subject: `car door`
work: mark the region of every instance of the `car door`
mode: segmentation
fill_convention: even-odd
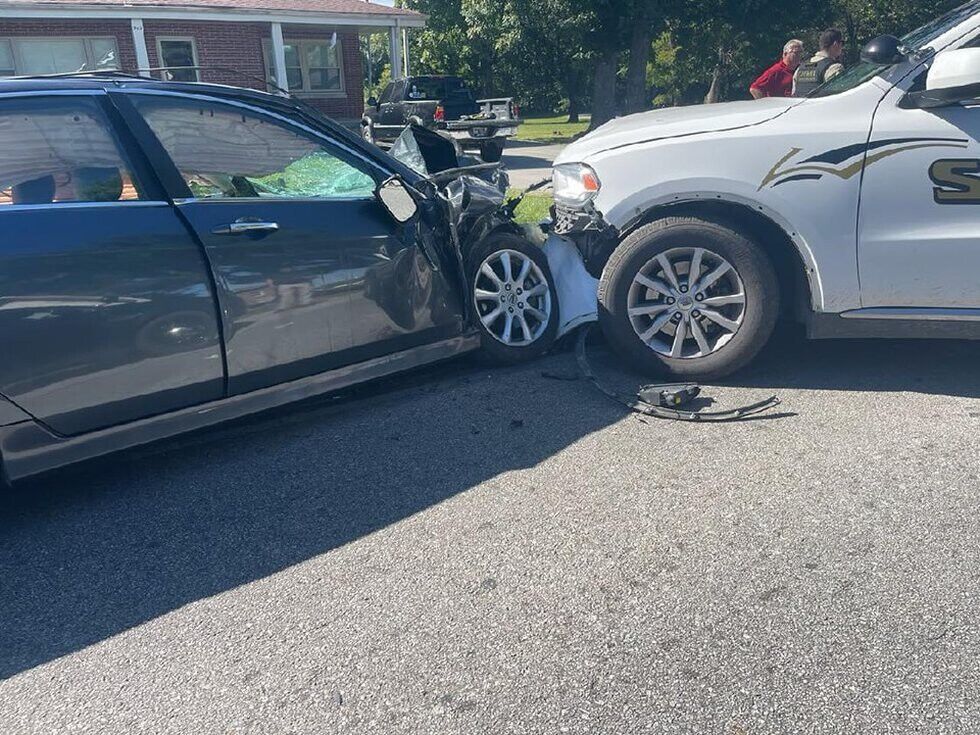
[[[134,142],[118,122],[104,92],[61,93],[56,96],[2,96],[0,108],[0,333],[5,357],[0,362],[0,392],[60,435],[75,435],[218,399],[223,395],[224,377],[217,310],[209,269],[199,246],[175,212]]]
[[[387,99],[383,97],[381,101],[380,120],[383,127],[382,134],[387,139],[395,139],[405,124],[404,103],[406,87],[406,79],[394,82]]]
[[[172,162],[177,210],[188,221],[203,244],[215,276],[224,323],[229,392],[235,395],[456,335],[461,329],[460,308],[442,308],[451,292],[440,273],[436,274],[407,227],[398,225],[375,198],[375,188],[390,174],[346,140],[342,143],[327,133],[287,119],[273,110],[235,100],[185,95],[135,93],[126,95]]]
[[[939,109],[903,109],[899,103],[905,93],[896,89],[885,98],[876,116],[871,136],[862,189],[859,234],[859,266],[862,304],[864,308],[891,307],[899,309],[980,309],[980,184],[980,99]]]

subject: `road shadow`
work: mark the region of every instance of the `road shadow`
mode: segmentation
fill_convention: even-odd
[[[76,467],[18,487],[0,500],[0,680],[98,642],[192,602],[233,589],[335,549],[467,491],[503,473],[537,465],[574,442],[622,418],[625,411],[583,390],[582,383],[556,383],[541,374],[550,361],[565,366],[569,356],[560,354],[528,367],[492,370],[464,362],[378,384],[332,400],[316,401]]]
[[[772,390],[793,389],[838,391],[901,392],[973,398],[980,398],[980,342],[947,340],[806,340],[801,329],[783,326],[751,367],[719,384]]]
[[[510,139],[507,143],[507,150],[516,149],[535,148],[539,148],[552,145],[561,146],[567,144],[561,143],[553,143],[530,140],[524,140]]]
[[[536,466],[575,442],[624,418],[626,410],[574,377],[575,360],[567,351],[522,368],[490,370],[459,362],[417,373],[83,465],[24,485],[0,498],[0,680],[91,645],[187,604],[244,585],[335,549],[468,491],[506,472]],[[781,332],[752,368],[722,384],[747,390],[727,391],[724,398],[745,403],[785,389],[908,392],[980,398],[979,343],[963,342],[889,341],[807,342],[793,332]],[[591,347],[595,368],[627,390],[651,379],[628,371],[600,342]],[[649,419],[649,431],[661,431],[661,421]]]
[[[747,402],[765,394],[778,394],[782,391],[793,390],[887,393],[914,393],[955,397],[980,398],[980,341],[934,340],[807,340],[800,327],[781,324],[773,338],[751,365],[730,377],[702,385],[705,399],[711,399],[713,386],[735,389],[742,388]],[[589,340],[590,360],[599,377],[621,392],[629,392],[646,383],[664,382],[661,378],[640,373],[624,363],[606,346],[600,334],[594,329]],[[726,404],[711,409],[733,407]]]
[[[550,170],[553,162],[546,157],[540,157],[505,154],[503,161],[508,171],[515,171],[534,170],[538,169],[545,170]]]

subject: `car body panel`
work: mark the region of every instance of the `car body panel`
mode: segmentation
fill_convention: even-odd
[[[489,198],[460,184],[451,199],[436,195],[440,186],[299,104],[247,89],[116,77],[0,81],[0,99],[88,96],[98,100],[142,184],[142,200],[43,204],[5,204],[0,211],[5,238],[0,253],[0,334],[23,361],[0,365],[0,480],[17,480],[75,462],[260,411],[478,349],[481,342],[466,305],[463,256],[477,239],[504,226],[517,230],[504,206],[502,189]],[[132,101],[133,94],[198,99],[252,108],[321,137],[371,171],[375,184],[395,175],[412,188],[420,206],[417,218],[399,225],[373,195],[307,200],[243,196],[221,199],[196,198]],[[226,238],[214,234],[242,217],[275,221],[281,229]],[[467,173],[462,170],[439,179],[443,184]],[[467,202],[480,204],[477,215]]]
[[[695,105],[684,107],[664,108],[614,119],[564,149],[555,160],[555,165],[584,161],[605,152],[679,137],[709,133],[720,133],[761,124],[781,115],[803,100],[790,98],[768,98],[763,100],[730,102],[711,105]]]
[[[14,481],[66,465],[138,446],[162,439],[339,390],[366,381],[380,378],[458,356],[478,348],[480,343],[479,336],[468,334],[448,340],[430,344],[245,394],[74,437],[58,436],[37,421],[20,422],[9,426],[0,426],[0,450],[7,479]]]
[[[8,355],[0,364],[0,392],[58,433],[73,435],[220,398],[224,388],[219,329],[207,267],[196,243],[167,203],[126,203],[46,207],[9,207],[0,213],[0,226],[5,234],[0,249],[0,328]]]
[[[281,144],[317,148],[359,173],[372,186],[367,194],[336,193],[327,186],[319,197],[299,198],[277,195],[194,198],[164,148],[176,143],[160,141],[143,122],[130,116],[132,127],[158,147],[158,155],[178,211],[202,242],[213,270],[224,326],[229,395],[236,395],[433,341],[458,336],[462,330],[462,311],[443,275],[431,271],[410,228],[398,225],[375,198],[373,188],[397,171],[360,155],[361,142],[340,141],[320,129],[257,106],[200,95],[184,95],[179,100],[143,92],[126,94],[133,115],[150,110],[165,127],[170,114],[183,115],[198,108],[281,131]],[[268,223],[275,231],[232,235],[230,225],[245,221]],[[234,146],[211,153],[214,167],[235,156]],[[280,153],[255,151],[256,165],[274,165]],[[385,277],[390,269],[393,276],[408,271],[407,278]]]
[[[641,114],[614,121],[565,148],[555,164],[584,163],[594,168],[602,187],[592,204],[599,221],[621,235],[656,211],[669,213],[669,206],[708,200],[725,201],[756,212],[781,228],[797,250],[810,284],[812,311],[818,314],[852,312],[864,306],[858,254],[866,243],[869,249],[859,256],[876,270],[868,297],[874,305],[946,305],[954,294],[961,309],[977,306],[976,281],[970,282],[980,251],[973,247],[976,217],[968,206],[946,215],[934,209],[927,159],[946,158],[963,150],[952,138],[970,138],[976,147],[975,125],[965,121],[967,112],[949,112],[959,123],[926,122],[927,111],[915,111],[919,124],[883,125],[873,134],[873,121],[881,120],[886,106],[890,115],[928,63],[911,59],[852,89],[832,96],[705,106]],[[927,42],[937,52],[971,40],[980,28],[980,5],[973,4],[972,15]],[[933,245],[943,261],[924,282],[916,265]],[[902,251],[904,274],[900,277],[882,263],[884,250]],[[914,206],[907,197],[889,198],[891,190],[914,174],[916,183],[903,191],[918,198]],[[954,250],[968,267],[957,274]],[[859,229],[859,216],[864,202],[869,206]],[[941,287],[949,290],[940,300],[934,292]],[[908,241],[913,232],[922,243],[914,245]],[[874,183],[877,190],[868,196],[867,186]]]
[[[888,307],[966,308],[980,307],[980,180],[976,175],[980,170],[980,104],[957,105],[934,109],[903,109],[899,105],[901,90],[891,91],[876,115],[870,144],[885,152],[905,147],[901,153],[883,158],[866,168],[861,202],[859,268],[863,308]],[[957,171],[972,172],[971,176],[956,175]],[[906,141],[897,145],[885,145],[890,141]]]

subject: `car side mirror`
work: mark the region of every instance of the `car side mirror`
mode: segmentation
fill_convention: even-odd
[[[966,48],[937,53],[927,74],[925,91],[908,94],[909,106],[922,109],[940,108],[971,100],[980,99],[980,48]]]
[[[861,54],[861,60],[872,64],[889,65],[900,63],[906,60],[906,56],[902,49],[901,41],[897,37],[889,35],[883,35],[870,40],[863,48]]]
[[[418,214],[419,208],[416,200],[404,182],[395,175],[382,183],[376,193],[378,199],[394,220],[400,224],[404,224],[410,221]]]
[[[370,107],[375,107],[375,108],[379,107],[379,102],[377,98],[373,96],[367,100],[367,105]]]

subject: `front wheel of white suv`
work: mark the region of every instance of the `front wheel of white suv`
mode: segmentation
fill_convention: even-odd
[[[644,226],[628,236],[614,252],[605,267],[599,285],[599,321],[608,340],[642,370],[684,380],[706,380],[724,377],[749,363],[769,340],[779,313],[780,294],[775,272],[763,249],[738,232],[719,223],[688,217],[668,217]]]

